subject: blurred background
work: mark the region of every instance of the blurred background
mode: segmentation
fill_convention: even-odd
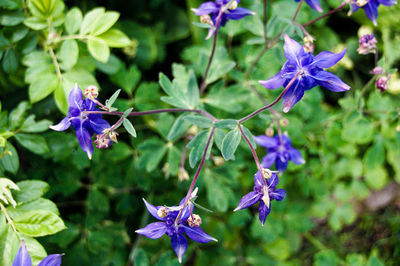
[[[272,203],[272,210],[263,228],[259,222],[256,207],[232,213],[241,197],[252,190],[256,167],[246,143],[241,142],[234,161],[221,162],[221,155],[216,146],[198,181],[199,195],[197,202],[214,212],[197,211],[202,218],[204,231],[218,239],[219,243],[199,244],[190,240],[183,265],[400,265],[400,259],[400,96],[400,81],[397,73],[391,76],[388,90],[379,92],[369,71],[374,68],[374,54],[358,55],[357,50],[359,33],[372,32],[378,41],[380,63],[387,70],[394,70],[400,63],[400,8],[396,5],[392,7],[380,6],[378,26],[374,27],[361,9],[351,16],[347,15],[348,7],[306,29],[315,39],[315,51],[340,51],[347,47],[347,56],[331,70],[353,88],[347,93],[334,93],[318,87],[306,92],[305,96],[285,117],[290,123],[281,129],[288,132],[294,147],[300,150],[306,161],[304,165],[289,164],[288,170],[281,176],[279,186],[288,192],[284,201]],[[184,166],[190,177],[187,181],[179,167],[185,144],[201,129],[193,127],[180,137],[168,141],[168,134],[177,116],[173,114],[161,114],[131,119],[138,135],[134,140],[120,128],[119,143],[106,150],[95,150],[91,162],[80,148],[73,131],[38,133],[45,148],[41,151],[30,149],[12,137],[1,150],[10,149],[18,156],[3,156],[0,160],[0,174],[13,180],[38,179],[48,182],[51,188],[45,196],[55,202],[68,229],[52,236],[37,238],[49,253],[65,253],[62,265],[179,265],[167,236],[152,241],[133,232],[154,220],[145,208],[142,198],[155,205],[175,205],[185,196],[194,172],[187,160]],[[75,68],[84,68],[86,72],[71,78],[83,88],[93,83],[101,88],[99,99],[104,101],[118,89],[123,89],[115,105],[123,110],[133,106],[136,111],[169,107],[159,99],[164,94],[158,84],[158,76],[161,71],[172,79],[193,68],[200,82],[210,52],[212,40],[205,41],[207,30],[192,24],[200,20],[189,9],[198,7],[203,2],[198,0],[177,1],[166,0],[99,1],[84,0],[80,1],[65,1],[65,11],[77,6],[85,13],[98,6],[119,12],[120,17],[115,27],[123,31],[133,41],[129,47],[111,50],[109,61],[103,64],[89,56],[86,46],[79,44],[80,58]],[[202,99],[205,108],[219,118],[239,118],[264,105],[251,88],[253,87],[270,102],[279,92],[267,91],[256,81],[269,78],[277,73],[285,61],[282,41],[267,51],[247,79],[245,74],[263,47],[262,1],[242,0],[240,5],[256,12],[255,16],[229,22],[221,30],[217,44],[214,72],[218,72]],[[21,25],[6,27],[3,16],[0,43],[0,96],[1,102],[0,133],[10,129],[9,114],[18,109],[17,117],[23,120],[33,113],[37,120],[46,119],[55,124],[64,117],[51,95],[30,105],[26,77],[27,65],[23,63],[27,53],[10,39],[23,29]],[[282,29],[301,42],[301,34],[289,23],[298,4],[289,0],[269,0],[267,31],[270,38]],[[270,113],[266,113],[244,124],[256,135],[263,135],[272,122]],[[304,3],[296,21],[304,23],[318,16],[317,12]],[[340,5],[340,1],[331,0],[320,3],[325,11]],[[39,49],[40,36],[28,52]],[[258,146],[257,151],[260,158],[266,154],[266,150]],[[106,117],[110,124],[116,122],[117,117]],[[8,12],[3,4],[0,12]],[[5,46],[5,38],[12,44]],[[282,104],[275,108],[281,112]]]

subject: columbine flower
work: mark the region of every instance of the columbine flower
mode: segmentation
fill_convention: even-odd
[[[76,83],[69,95],[68,99],[69,105],[68,115],[58,124],[50,127],[52,129],[58,131],[64,131],[71,126],[76,132],[77,138],[81,147],[87,154],[90,160],[93,152],[93,146],[92,142],[91,137],[94,133],[101,134],[105,130],[111,127],[108,122],[102,119],[101,114],[86,114],[85,111],[99,111],[95,107],[97,106],[92,100],[88,99],[83,99],[82,91]]]
[[[24,241],[22,239],[20,247],[14,259],[12,266],[32,266],[32,261],[30,256],[26,248]],[[39,266],[57,266],[61,265],[61,254],[51,254],[53,255],[49,255],[42,260],[38,265]]]
[[[242,197],[238,204],[237,208],[233,211],[236,211],[247,208],[259,202],[258,213],[259,211],[259,219],[264,226],[266,218],[271,210],[271,201],[274,200],[280,201],[284,199],[286,195],[286,191],[283,189],[276,189],[276,187],[279,182],[279,180],[276,174],[272,173],[271,177],[264,182],[263,178],[259,172],[256,172],[254,179],[255,185],[252,192],[249,193]]]
[[[166,233],[171,239],[171,244],[178,257],[180,264],[187,247],[187,241],[184,235],[186,233],[187,236],[198,243],[207,243],[211,241],[218,241],[207,234],[199,227],[201,220],[199,216],[193,213],[193,204],[189,203],[182,212],[180,218],[176,221],[177,216],[182,209],[185,199],[185,198],[181,201],[179,206],[166,207],[164,206],[154,206],[143,199],[146,206],[151,215],[162,222],[158,222],[152,223],[141,229],[134,231],[137,233],[152,239],[156,239],[161,237]]]
[[[270,137],[263,135],[253,137],[258,145],[266,148],[268,154],[262,158],[262,167],[268,168],[275,163],[276,169],[281,172],[285,171],[287,167],[290,160],[297,164],[304,164],[305,162],[300,152],[296,149],[292,147],[290,137],[286,134],[280,135],[282,136],[276,135],[274,137]]]
[[[288,90],[283,97],[284,108],[283,111],[288,112],[303,96],[305,91],[310,89],[318,85],[322,86],[332,91],[339,92],[349,90],[351,87],[344,83],[343,81],[333,74],[323,69],[331,67],[344,57],[346,49],[341,52],[336,54],[325,50],[316,56],[314,56],[310,53],[305,52],[303,47],[298,43],[285,34],[284,36],[285,40],[284,50],[287,61],[283,66],[280,72],[273,77],[267,80],[259,81],[266,89],[275,89],[282,86],[287,86],[290,81],[298,74],[297,78]]]
[[[306,3],[313,9],[321,13],[322,11],[323,13],[323,11],[320,5],[319,0],[305,0]],[[301,0],[296,0],[294,1],[298,2]]]
[[[244,8],[238,7],[237,6],[240,0],[236,0],[227,7],[226,5],[231,1],[229,0],[215,0],[215,2],[206,2],[202,4],[196,9],[192,7],[192,11],[198,16],[201,16],[201,22],[209,24],[212,26],[209,30],[208,35],[206,39],[210,38],[214,34],[216,30],[217,19],[220,12],[223,12],[221,18],[219,26],[224,26],[228,20],[239,20],[246,16],[250,15],[254,15],[255,13],[251,11]]]
[[[379,5],[381,4],[387,6],[391,6],[397,3],[397,1],[395,0],[354,0],[352,4],[351,5],[351,13],[357,12],[356,11],[361,7],[363,8],[366,15],[373,23],[375,25],[377,25],[378,9]]]
[[[388,82],[391,76],[389,75],[385,76],[382,76],[377,79],[376,84],[377,89],[379,89],[381,93],[385,91],[386,89],[387,91],[388,86]]]
[[[373,34],[365,34],[359,38],[359,46],[357,50],[358,53],[361,54],[365,55],[371,52],[375,52],[377,40],[376,39]]]

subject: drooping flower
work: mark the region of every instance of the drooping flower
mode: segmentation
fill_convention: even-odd
[[[255,185],[252,192],[250,192],[241,198],[238,205],[234,211],[236,211],[247,208],[259,202],[258,210],[259,214],[259,219],[262,225],[264,225],[267,217],[271,210],[271,201],[274,200],[280,201],[284,199],[286,195],[286,191],[283,189],[276,189],[277,184],[279,183],[279,179],[275,173],[272,173],[271,178],[264,180],[260,172],[256,172],[254,179]]]
[[[357,12],[356,11],[361,7],[363,8],[366,15],[373,23],[375,25],[377,25],[378,9],[379,5],[381,4],[387,6],[391,6],[397,3],[397,1],[395,0],[353,0],[353,2],[351,5],[351,13]]]
[[[323,13],[323,11],[320,5],[319,0],[305,0],[306,3],[313,9],[321,13],[322,11]],[[295,0],[296,2],[300,2],[300,0]]]
[[[32,266],[32,261],[30,256],[26,248],[24,241],[22,239],[20,247],[13,261],[13,262],[12,266]],[[60,266],[61,264],[61,254],[51,254],[53,255],[49,255],[42,260],[38,265],[39,266]]]
[[[201,16],[201,22],[212,25],[208,34],[207,39],[211,37],[215,33],[217,24],[217,19],[221,11],[222,12],[220,22],[218,26],[225,26],[228,20],[239,20],[246,16],[250,15],[254,15],[255,13],[247,9],[243,8],[237,6],[240,0],[233,1],[229,6],[225,6],[231,1],[229,0],[215,0],[214,2],[210,1],[202,4],[196,9],[192,7],[192,11],[198,16]]]
[[[342,92],[350,89],[351,88],[335,75],[323,69],[331,67],[344,57],[346,49],[341,52],[336,54],[328,51],[324,51],[315,56],[310,53],[305,52],[303,47],[298,43],[285,34],[284,36],[285,42],[284,48],[285,56],[287,60],[278,74],[267,80],[263,80],[259,81],[261,85],[268,89],[275,89],[283,86],[287,86],[292,79],[297,75],[297,78],[284,95],[283,98],[284,107],[283,111],[288,112],[303,96],[305,91],[319,85],[335,92]]]
[[[95,104],[92,100],[88,99],[83,99],[83,95],[81,90],[76,83],[74,87],[71,91],[68,98],[69,106],[68,114],[59,124],[49,127],[52,129],[58,131],[64,131],[71,126],[75,130],[78,141],[81,147],[87,154],[90,160],[93,153],[92,135],[96,133],[99,134],[103,134],[104,130],[111,128],[108,122],[102,119],[101,114],[88,114],[84,112],[89,111],[98,111]]]
[[[383,76],[379,77],[376,81],[376,88],[380,90],[381,93],[387,90],[388,88],[388,83],[390,79],[391,75],[386,75],[388,76]]]
[[[145,227],[135,231],[137,233],[152,239],[156,239],[161,237],[165,234],[171,238],[171,244],[178,258],[178,259],[181,264],[182,258],[187,248],[187,240],[184,234],[193,240],[199,243],[207,243],[211,241],[218,241],[206,233],[199,227],[201,223],[200,216],[193,214],[193,204],[189,202],[189,203],[182,212],[178,220],[177,219],[179,212],[182,210],[185,198],[180,202],[179,206],[165,207],[167,206],[154,206],[143,199],[144,202],[148,210],[152,216],[161,221],[149,224]]]
[[[281,137],[278,134],[273,137],[269,137],[264,135],[256,136],[255,135],[254,139],[259,146],[265,147],[267,151],[267,155],[263,157],[261,163],[262,167],[269,168],[275,163],[276,169],[281,172],[285,171],[288,165],[289,161],[292,161],[296,164],[303,164],[306,162],[302,157],[301,153],[296,149],[292,147],[290,137],[286,134],[282,134]]]
[[[365,55],[371,52],[375,52],[377,40],[376,39],[373,34],[365,34],[359,38],[359,46],[357,49],[357,53]]]

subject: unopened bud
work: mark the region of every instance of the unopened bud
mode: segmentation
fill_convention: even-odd
[[[359,54],[363,54],[364,55],[375,51],[377,41],[373,34],[365,34],[359,38],[359,46],[357,50]]]
[[[118,143],[117,137],[118,135],[118,133],[114,131],[112,131],[109,133],[109,137],[113,142]]]
[[[263,178],[267,179],[271,178],[272,174],[272,171],[270,169],[264,168],[262,170],[262,174]]]
[[[107,137],[105,135],[101,135],[100,134],[96,135],[96,140],[94,141],[96,144],[96,148],[100,149],[104,148],[108,148],[110,146],[111,140]]]
[[[99,94],[98,89],[96,86],[92,85],[89,86],[85,89],[84,96],[89,99],[93,99],[97,98]]]
[[[385,92],[383,91],[387,90],[388,86],[387,87],[388,83],[389,79],[390,79],[390,75],[386,76],[383,76],[378,78],[376,82],[376,88],[380,90],[381,92]]]
[[[237,1],[233,1],[229,7],[229,9],[234,10],[238,7],[238,2]]]
[[[310,42],[305,42],[303,46],[304,51],[308,53],[314,53],[315,47],[314,43]]]
[[[189,175],[187,171],[182,167],[179,169],[178,176],[178,180],[182,182],[182,181],[189,180]]]
[[[357,0],[356,3],[357,6],[361,7],[365,6],[368,2],[368,0]]]
[[[157,211],[157,215],[161,218],[163,218],[167,216],[168,214],[168,209],[165,207],[160,207]]]
[[[272,137],[274,134],[274,129],[271,127],[270,127],[266,129],[265,134],[266,135],[270,137]]]
[[[217,166],[221,166],[224,162],[224,161],[223,157],[219,156],[216,156],[212,158],[215,165]]]
[[[194,136],[198,134],[198,127],[194,125],[192,126],[187,130],[187,134],[190,136]]]
[[[201,222],[201,218],[200,216],[196,214],[192,214],[188,219],[187,221],[190,227],[198,227],[200,226],[202,221]]]
[[[376,66],[372,71],[371,69],[370,74],[377,75],[379,75],[383,73],[383,68],[379,66]]]
[[[166,174],[168,177],[169,175],[169,164],[170,163],[166,162],[163,167],[162,170],[162,172]]]
[[[279,122],[282,127],[284,127],[289,125],[289,120],[286,118],[281,118]]]
[[[211,17],[207,14],[200,16],[200,22],[204,24],[208,24],[212,26],[213,26],[213,23]]]
[[[400,123],[398,126],[397,124],[396,131],[396,132],[400,132]]]

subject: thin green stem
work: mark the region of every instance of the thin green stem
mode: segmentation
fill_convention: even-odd
[[[54,65],[56,69],[56,73],[58,78],[60,81],[61,83],[63,80],[62,75],[59,63],[58,64],[57,58],[52,47],[48,47],[48,49],[50,56],[52,59]]]
[[[357,104],[357,108],[361,114],[363,112],[361,104],[362,98],[367,88],[375,81],[376,77],[374,75],[364,86],[361,90],[360,93],[359,98]]]
[[[177,223],[183,211],[186,207],[189,201],[195,185],[196,183],[202,168],[203,168],[211,142],[212,138],[214,134],[215,129],[213,126],[212,128],[208,138],[200,163],[197,169],[194,177],[191,184],[186,196],[185,201],[182,208],[179,212],[176,218],[175,223]]]
[[[264,40],[267,41],[267,0],[263,0],[263,23],[264,29],[263,33],[264,35]]]
[[[12,228],[15,233],[18,233],[12,220],[10,216],[9,216],[7,211],[4,205],[0,202],[0,208],[1,210],[4,214],[6,218],[6,219]]]
[[[294,14],[292,18],[292,23],[294,23],[299,12],[301,7],[304,0],[300,0],[300,1]]]
[[[242,123],[250,119],[259,113],[271,108],[272,107],[280,101],[280,100],[292,85],[297,78],[299,74],[298,72],[290,81],[278,97],[271,103],[259,109],[244,117],[239,120],[238,119],[238,123]]]

